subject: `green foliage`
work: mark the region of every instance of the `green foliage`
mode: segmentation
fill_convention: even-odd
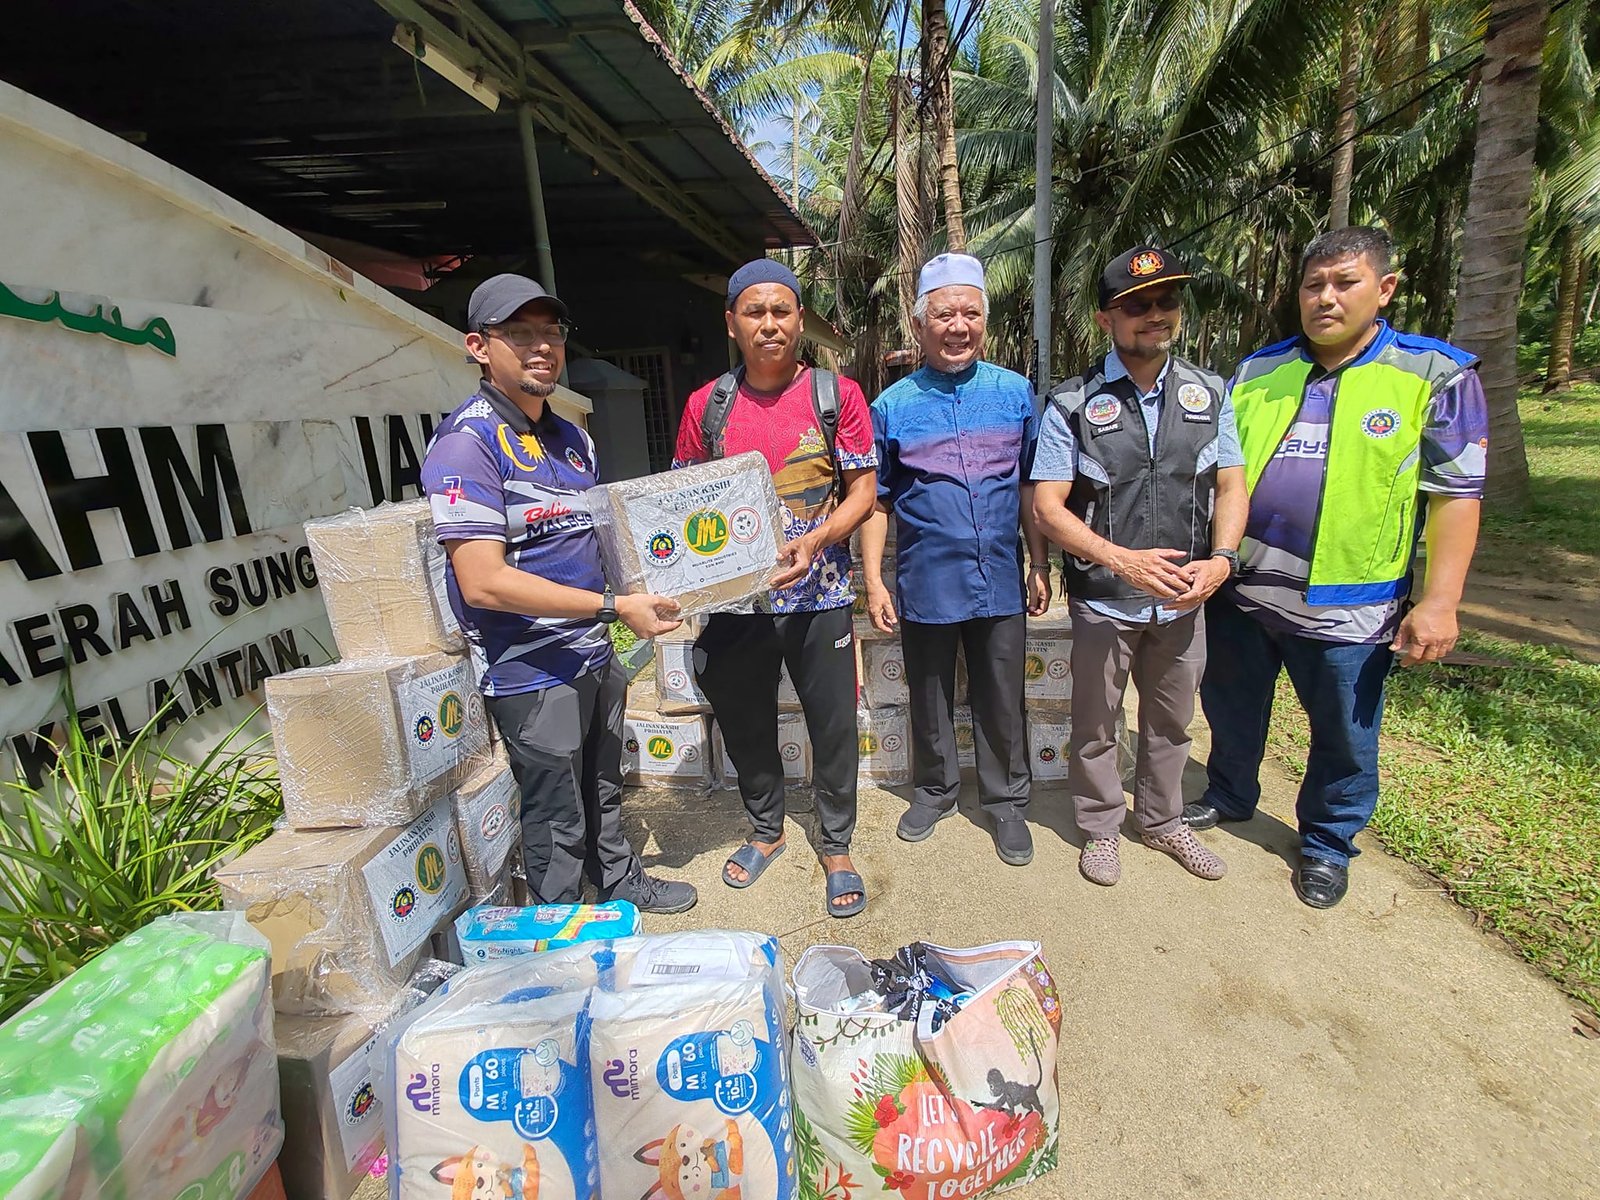
[[[248,718],[193,764],[170,753],[171,735],[161,741],[156,725],[165,712],[152,718],[125,747],[88,739],[75,717],[67,718],[58,758],[37,788],[20,775],[0,788],[0,980],[0,1020],[148,921],[166,913],[216,909],[220,900],[210,872],[223,861],[267,836],[283,809],[276,765],[262,736],[247,735]]]
[[[1521,953],[1579,999],[1600,1013],[1600,768],[1600,666],[1575,662],[1550,648],[1515,644],[1468,632],[1460,648],[1507,664],[1491,666],[1436,665],[1397,671],[1391,676],[1385,715],[1380,802],[1372,827],[1391,851],[1433,873],[1462,905],[1481,915]],[[1273,720],[1273,748],[1294,769],[1304,766],[1305,721],[1286,683],[1281,685]]]
[[[1507,512],[1489,508],[1484,515],[1484,530],[1473,568],[1480,573],[1532,577],[1548,581],[1554,589],[1564,580],[1582,578],[1591,582],[1595,564],[1586,558],[1600,558],[1600,467],[1600,384],[1579,384],[1564,393],[1545,395],[1533,388],[1523,391],[1519,404],[1531,474],[1531,501],[1525,512]]]

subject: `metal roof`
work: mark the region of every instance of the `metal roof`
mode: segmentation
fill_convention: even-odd
[[[665,254],[720,270],[769,248],[813,243],[816,237],[627,0],[258,0],[245,4],[199,0],[55,0],[13,8],[0,50],[0,77],[132,140],[288,226],[426,259],[528,253],[532,238],[516,114],[519,97],[533,102],[551,240],[555,245]],[[480,72],[509,98],[492,112],[395,45],[397,26]]]

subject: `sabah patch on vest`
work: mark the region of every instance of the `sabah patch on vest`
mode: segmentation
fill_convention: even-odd
[[[1204,413],[1210,408],[1212,401],[1211,392],[1200,384],[1188,383],[1179,387],[1177,394],[1178,404],[1187,413]]]
[[[1361,426],[1364,433],[1370,438],[1379,439],[1387,438],[1396,433],[1401,423],[1400,414],[1392,409],[1383,408],[1370,411],[1362,418]]]
[[[1084,417],[1091,425],[1099,427],[1108,426],[1121,416],[1121,402],[1115,397],[1106,393],[1101,393],[1090,399],[1084,407]]]

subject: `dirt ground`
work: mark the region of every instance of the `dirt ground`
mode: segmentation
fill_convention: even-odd
[[[1463,626],[1511,640],[1562,645],[1577,659],[1600,664],[1600,564],[1588,556],[1547,550],[1558,555],[1563,569],[1554,574],[1544,571],[1522,575],[1489,574],[1476,570],[1470,574],[1461,612]]]

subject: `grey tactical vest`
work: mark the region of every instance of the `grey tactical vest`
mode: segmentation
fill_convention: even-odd
[[[1062,383],[1049,393],[1050,402],[1058,407],[1079,447],[1079,462],[1066,507],[1099,535],[1129,550],[1174,547],[1185,550],[1192,560],[1208,557],[1215,484],[1219,412],[1225,384],[1220,377],[1174,356],[1164,381],[1154,457],[1150,453],[1147,428],[1136,385],[1127,377],[1107,382],[1102,362],[1093,371]],[[1147,595],[1100,566],[1064,555],[1064,584],[1069,595],[1086,599],[1132,599]]]

